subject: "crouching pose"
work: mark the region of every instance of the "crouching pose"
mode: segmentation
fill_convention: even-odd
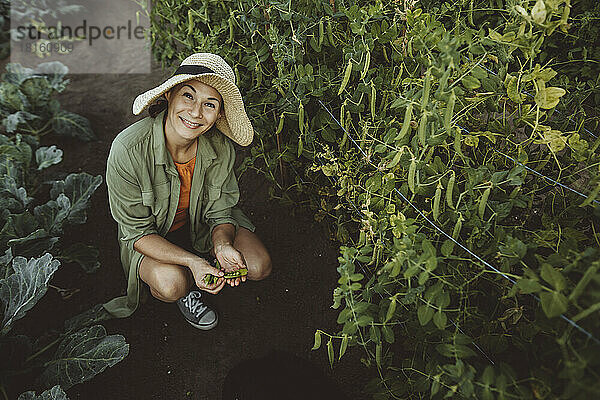
[[[138,96],[133,103],[133,112],[137,115],[149,107],[149,116],[133,124],[118,134],[112,144],[107,163],[106,178],[111,214],[118,224],[118,237],[122,262],[128,281],[126,296],[114,299],[103,306],[115,317],[127,317],[138,307],[141,281],[147,284],[153,296],[165,302],[176,302],[187,321],[197,328],[206,330],[216,327],[218,314],[203,301],[202,290],[216,295],[226,284],[236,286],[247,280],[262,280],[271,273],[270,254],[254,232],[256,228],[237,206],[239,195],[238,183],[233,171],[235,152],[232,141],[244,146],[251,144],[253,131],[231,68],[219,55],[198,52],[186,58],[172,76],[160,85]],[[247,275],[227,280],[223,274],[247,269]],[[207,274],[219,277],[208,284]],[[209,262],[216,259],[220,265],[219,269]]]

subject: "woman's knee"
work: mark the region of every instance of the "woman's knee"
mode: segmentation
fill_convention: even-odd
[[[143,269],[140,274],[141,279],[150,287],[152,295],[160,300],[168,302],[173,302],[186,295],[189,291],[191,284],[190,279],[184,268],[179,266],[156,263],[149,260],[148,265],[143,265]]]
[[[180,298],[185,296],[189,291],[190,284],[184,279],[174,279],[171,278],[158,281],[156,285],[151,287],[151,291],[152,295],[162,301],[171,302],[175,302]]]
[[[249,279],[257,281],[262,280],[266,278],[271,274],[272,270],[272,262],[269,253],[265,251],[256,257],[254,259],[248,266],[249,270]]]

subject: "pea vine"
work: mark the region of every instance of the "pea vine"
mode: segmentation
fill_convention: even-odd
[[[312,208],[316,219],[327,223],[340,246],[338,285],[333,292],[333,307],[339,310],[339,332],[316,330],[313,350],[324,344],[332,366],[351,348],[363,349],[363,363],[375,376],[366,389],[375,399],[436,397],[493,398],[592,398],[599,395],[600,329],[597,314],[600,309],[600,239],[598,235],[600,172],[598,128],[599,92],[597,29],[591,25],[600,17],[599,7],[591,1],[552,0],[380,1],[243,1],[221,2],[205,0],[174,7],[160,0],[151,11],[153,44],[157,58],[169,65],[194,49],[219,53],[234,66],[257,137],[239,173],[255,168],[272,181],[271,195]]]

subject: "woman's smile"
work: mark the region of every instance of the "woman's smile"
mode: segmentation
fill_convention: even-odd
[[[195,123],[180,116],[179,117],[181,121],[182,121],[183,125],[190,129],[195,129],[199,127],[204,126],[200,123]]]

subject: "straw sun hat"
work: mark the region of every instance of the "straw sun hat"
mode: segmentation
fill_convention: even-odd
[[[210,53],[195,53],[183,60],[181,64],[172,76],[160,85],[138,96],[133,103],[133,112],[136,116],[174,86],[188,80],[194,79],[213,87],[222,95],[225,114],[224,118],[220,118],[214,123],[217,129],[237,143],[243,146],[249,145],[253,138],[253,128],[246,113],[241,94],[235,83],[235,75],[232,69],[221,56]]]

